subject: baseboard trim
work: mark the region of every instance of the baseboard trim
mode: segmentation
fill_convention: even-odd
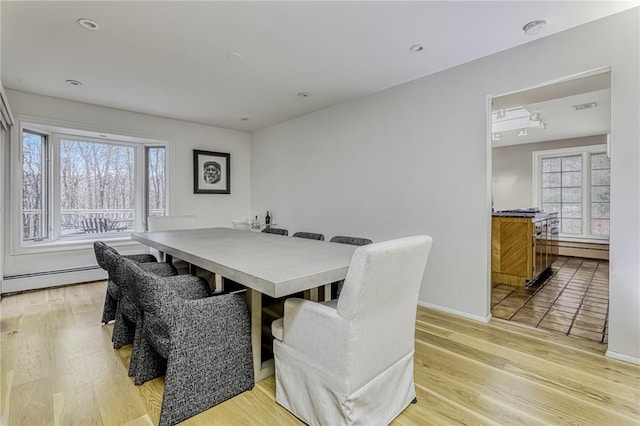
[[[638,365],[640,365],[640,358],[636,357],[634,357],[624,354],[609,350],[607,350],[605,354],[607,357],[626,362]]]
[[[444,312],[465,318],[484,323],[488,323],[491,319],[491,313],[484,317],[478,315],[470,314],[466,312],[455,310],[450,308],[444,307],[426,302],[418,301],[418,305],[427,308],[429,308]]]
[[[5,294],[48,288],[99,280],[103,280],[107,278],[106,272],[97,266],[90,266],[63,270],[51,271],[7,276],[3,277],[1,293]]]

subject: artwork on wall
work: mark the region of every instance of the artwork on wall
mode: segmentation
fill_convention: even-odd
[[[230,154],[198,150],[194,150],[194,193],[199,194],[230,194]]]

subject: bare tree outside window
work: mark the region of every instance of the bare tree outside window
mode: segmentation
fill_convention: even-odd
[[[38,133],[23,131],[22,156],[22,206],[23,240],[33,240],[42,239],[47,237],[47,228],[45,210],[44,177],[46,172],[45,165],[45,158],[47,137]]]
[[[147,186],[148,192],[147,196],[148,210],[148,216],[161,216],[165,214],[166,208],[166,200],[165,159],[166,151],[164,147],[147,147],[147,161],[148,165],[147,176]]]
[[[130,229],[134,221],[135,190],[134,173],[135,152],[133,147],[122,145],[67,139],[60,139],[61,207],[62,222],[76,229],[82,229],[84,219],[97,218],[108,218],[110,224],[119,222],[119,230]]]
[[[143,212],[142,216],[164,215],[166,210],[166,148],[160,143],[148,145],[148,141],[126,136],[121,140],[107,136],[99,139],[79,135],[69,129],[35,123],[29,128],[24,124],[21,144],[22,176],[22,241],[28,241],[30,245],[43,240],[54,241],[61,238],[94,239],[96,235],[131,231],[143,228],[144,222],[135,212]],[[138,191],[139,186],[144,187],[144,191]],[[145,161],[137,161],[142,157]]]

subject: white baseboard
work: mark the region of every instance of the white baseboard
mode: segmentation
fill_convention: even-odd
[[[470,314],[466,312],[459,311],[449,308],[436,305],[430,303],[418,301],[418,305],[420,306],[433,309],[451,314],[473,320],[485,323],[489,322],[491,318],[491,313],[484,317],[477,315]]]
[[[609,350],[607,350],[605,354],[605,356],[618,360],[638,365],[640,365],[640,358],[627,355],[619,353]]]
[[[106,279],[107,275],[105,271],[98,267],[90,269],[63,271],[53,271],[52,273],[25,275],[10,277],[4,277],[1,290],[3,294],[47,288]]]

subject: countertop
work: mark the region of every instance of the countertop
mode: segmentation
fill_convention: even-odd
[[[551,213],[543,212],[517,211],[499,211],[491,213],[493,217],[508,217],[531,218],[533,222],[546,219],[556,218],[558,214],[557,212],[549,212]]]

